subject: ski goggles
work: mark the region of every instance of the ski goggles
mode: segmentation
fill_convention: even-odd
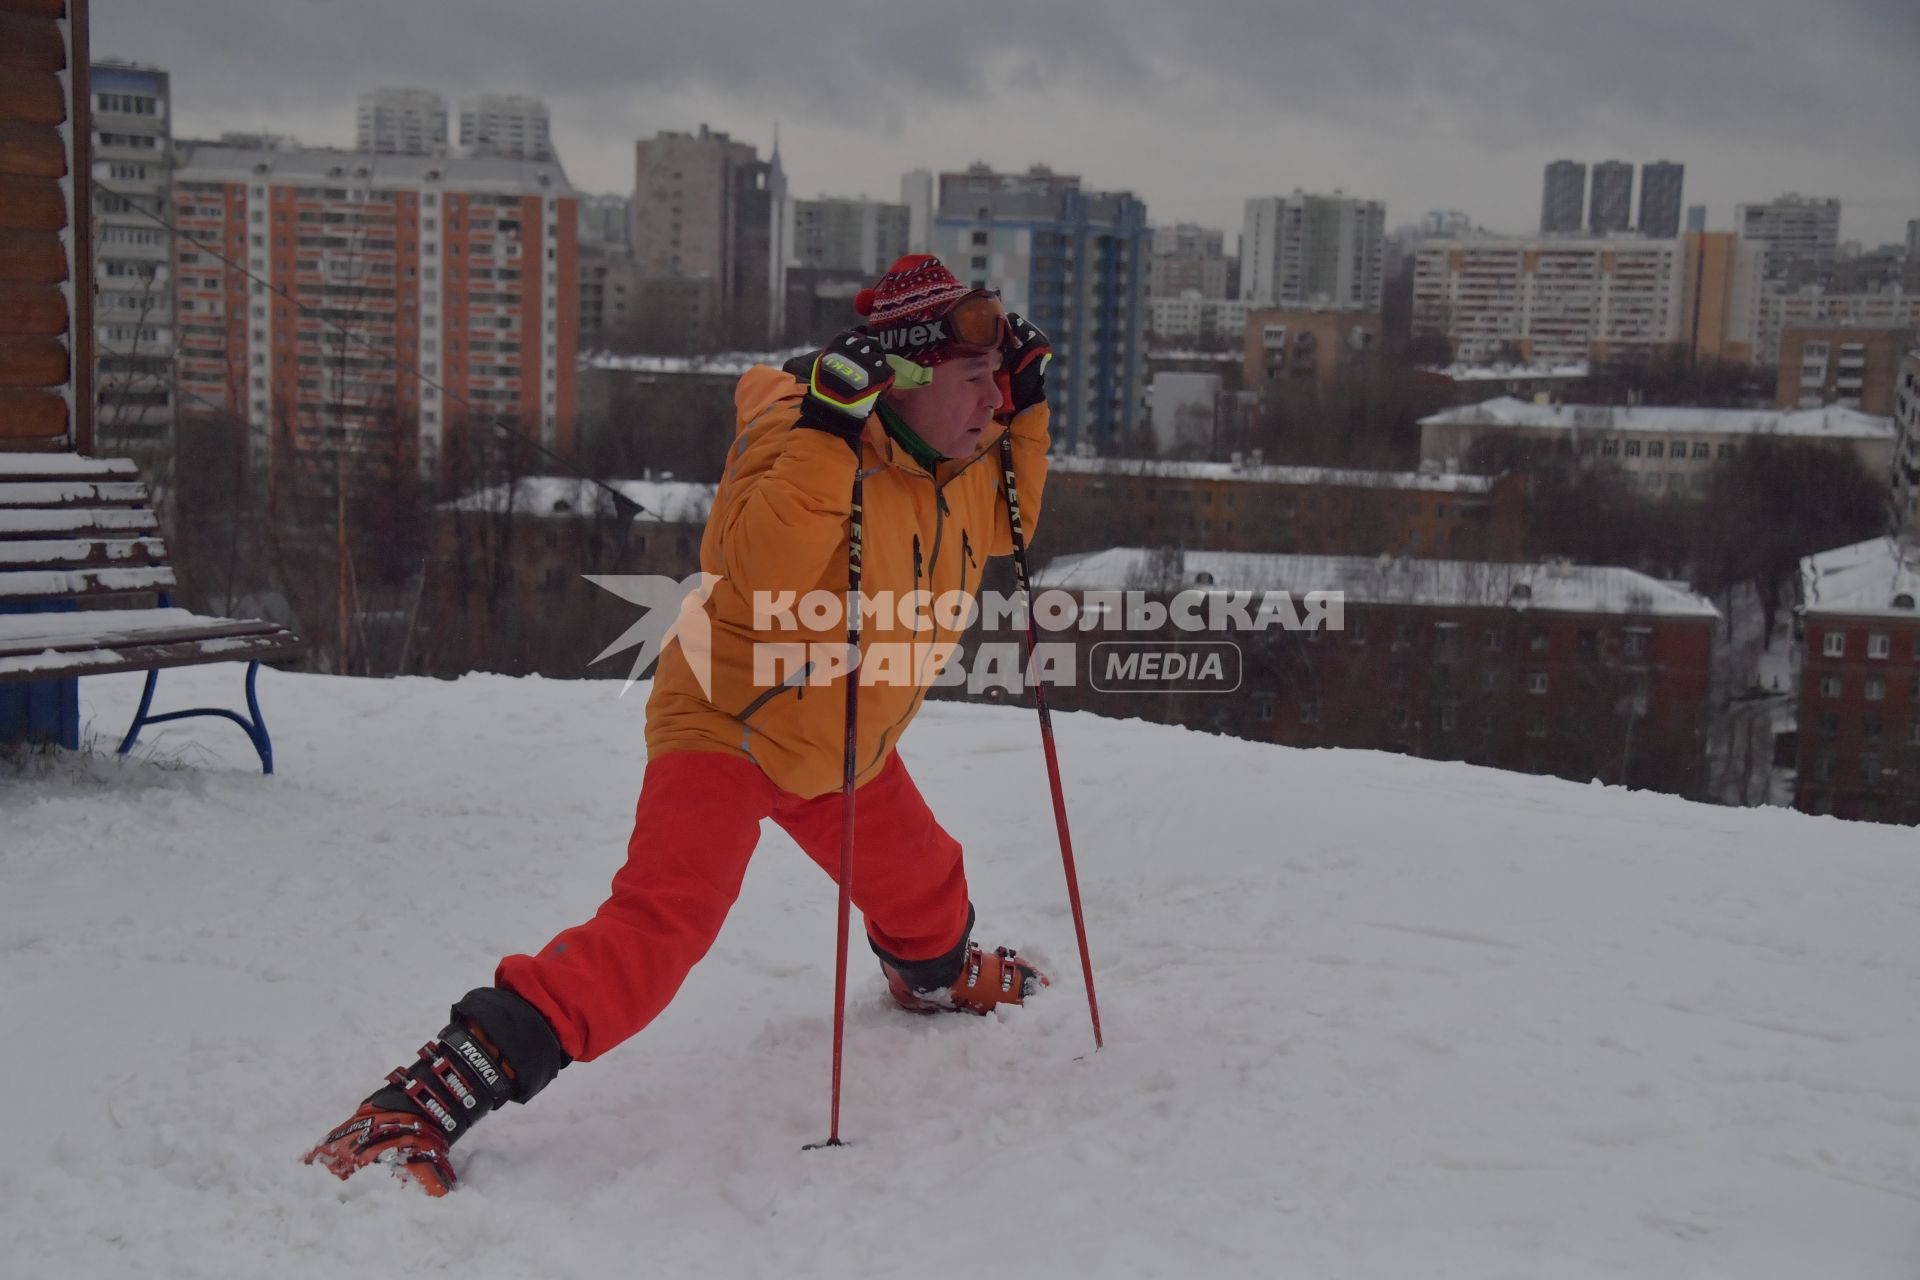
[[[954,355],[980,355],[1000,350],[1009,332],[1005,309],[997,291],[984,288],[965,295],[944,312],[933,318],[876,330],[875,334],[884,353],[922,364],[937,364]]]

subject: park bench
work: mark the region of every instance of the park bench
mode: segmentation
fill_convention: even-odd
[[[256,680],[262,662],[282,664],[302,656],[309,645],[277,622],[202,616],[171,605],[176,581],[145,484],[133,462],[63,453],[0,453],[0,686],[28,684],[44,689],[79,676],[144,670],[148,676],[138,710],[117,751],[128,753],[145,726],[199,715],[230,718],[247,734],[267,774],[273,773],[272,744],[258,704]],[[245,660],[246,716],[220,707],[153,713],[152,705],[160,669]]]

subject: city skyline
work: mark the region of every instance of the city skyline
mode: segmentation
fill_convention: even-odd
[[[364,0],[267,10],[229,0],[173,0],[162,7],[103,0],[93,19],[96,53],[150,62],[174,73],[178,137],[261,129],[293,133],[311,146],[350,142],[356,93],[388,85],[419,85],[458,98],[480,92],[529,93],[549,103],[560,159],[582,191],[630,190],[634,141],[660,131],[709,125],[768,151],[776,125],[795,194],[897,198],[898,175],[913,168],[955,169],[979,159],[1005,171],[1039,162],[1145,199],[1155,224],[1185,220],[1234,231],[1246,196],[1295,189],[1384,200],[1390,226],[1414,222],[1429,208],[1463,208],[1491,230],[1525,233],[1537,224],[1541,166],[1563,155],[1677,160],[1687,166],[1688,202],[1709,205],[1712,226],[1730,227],[1734,207],[1795,191],[1841,198],[1844,238],[1870,246],[1898,241],[1920,208],[1920,162],[1899,130],[1920,106],[1904,52],[1920,44],[1920,15],[1895,0],[1853,0],[1812,23],[1763,23],[1745,7],[1719,16],[1742,35],[1735,58],[1706,4],[1684,13],[1646,2],[1600,15],[1571,5],[1549,22],[1512,0],[1480,0],[1471,19],[1402,10],[1386,0],[1289,26],[1241,0],[1208,0],[1214,21],[1196,23],[1160,0],[1134,0],[1120,21],[1091,0],[1034,10],[987,0],[965,25],[903,12],[886,22],[832,22],[834,3],[804,15],[730,0],[664,16],[583,0],[538,15],[501,4],[416,0],[397,16]],[[951,57],[935,57],[926,30],[948,37]],[[371,44],[355,34],[377,17],[384,38]],[[200,29],[230,33],[217,49],[193,35]],[[1827,125],[1836,117],[1850,122],[1838,147]],[[1218,146],[1193,145],[1199,129],[1218,136]],[[848,39],[819,40],[821,29],[855,33]]]

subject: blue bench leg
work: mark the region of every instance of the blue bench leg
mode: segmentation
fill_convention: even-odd
[[[261,761],[263,774],[270,775],[274,773],[272,743],[257,699],[257,676],[261,664],[258,660],[249,662],[245,685],[249,716],[244,717],[232,711],[220,708],[198,708],[153,715],[150,711],[159,673],[157,669],[148,672],[142,699],[134,720],[118,749],[121,755],[131,750],[143,728],[147,725],[196,716],[219,716],[233,721],[246,733]]]
[[[134,745],[142,728],[148,721],[148,715],[156,688],[159,672],[157,668],[147,673],[142,699],[133,721],[117,750],[122,755],[129,753]]]

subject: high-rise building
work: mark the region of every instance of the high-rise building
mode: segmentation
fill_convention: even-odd
[[[1920,258],[1920,219],[1912,219],[1907,222],[1905,243],[1907,256],[1911,260]]]
[[[910,207],[864,199],[827,198],[792,202],[786,283],[784,345],[810,344],[824,340],[857,320],[852,299],[909,250]]]
[[[1188,222],[1154,229],[1149,291],[1156,300],[1182,299],[1191,293],[1202,299],[1223,300],[1228,297],[1228,262],[1223,252],[1224,232]],[[1164,335],[1169,331],[1156,323],[1155,332]]]
[[[910,209],[905,205],[868,200],[867,199],[829,198],[790,201],[792,226],[788,266],[854,273],[869,284],[909,250]]]
[[[1688,205],[1686,211],[1685,230],[1690,233],[1700,233],[1707,231],[1708,215],[1708,209],[1706,205]]]
[[[580,237],[583,242],[590,241],[606,245],[632,246],[632,201],[630,195],[620,194],[584,195],[579,198],[580,218]]]
[[[1584,225],[1586,186],[1586,165],[1566,158],[1548,164],[1545,168],[1540,229],[1543,233],[1579,233]]]
[[[1418,229],[1419,236],[1424,239],[1438,239],[1453,238],[1470,234],[1473,230],[1473,221],[1467,213],[1457,210],[1432,210],[1424,214]]]
[[[1152,244],[1154,256],[1184,255],[1198,257],[1224,258],[1224,231],[1189,222],[1154,228]]]
[[[169,72],[131,62],[95,62],[91,69],[95,222],[94,226],[97,434],[99,447],[135,453],[144,463],[162,459],[171,446],[176,415],[174,286],[170,235],[158,219],[170,219],[173,158]]]
[[[999,289],[1008,308],[1031,318],[1053,341],[1055,356],[1047,377],[1054,433],[1070,450],[1081,443],[1103,448],[1145,426],[1146,335],[1150,321],[1147,284],[1153,235],[1145,204],[1127,192],[1083,191],[1078,177],[1056,174],[1041,165],[1021,174],[997,173],[982,163],[940,176],[932,248],[963,282]]]
[[[401,88],[384,88],[359,94],[357,105],[357,132],[356,149],[361,152],[383,155],[445,155],[449,146],[448,111],[444,96],[429,90]]]
[[[1785,278],[1797,264],[1830,265],[1837,256],[1840,203],[1838,199],[1803,197],[1792,193],[1763,204],[1739,205],[1734,228],[1742,238],[1762,244],[1766,250],[1765,272],[1769,279]]]
[[[1671,238],[1680,234],[1684,175],[1684,164],[1662,160],[1644,164],[1641,169],[1638,229],[1642,235],[1654,238]]]
[[[579,309],[578,341],[581,351],[597,351],[627,346],[637,335],[633,328],[638,300],[637,282],[631,243],[632,204],[629,195],[586,195],[579,199],[578,301]]]
[[[1344,310],[1379,311],[1385,276],[1385,208],[1382,202],[1347,197],[1338,192],[1328,197],[1297,192],[1287,197],[1250,197],[1246,202],[1241,247],[1241,298],[1260,306],[1325,306]]]
[[[901,181],[901,202],[909,209],[908,252],[925,252],[932,241],[932,222],[935,205],[935,180],[931,170],[917,169],[903,174]]]
[[[625,348],[637,337],[634,327],[639,294],[631,251],[625,246],[582,238],[578,251],[578,348],[584,352]]]
[[[1618,160],[1607,160],[1594,165],[1587,230],[1595,235],[1608,235],[1626,231],[1631,227],[1634,166]]]
[[[1904,540],[1910,541],[1920,535],[1920,343],[1916,343],[1902,357],[1894,389],[1893,416],[1897,437],[1891,473],[1893,491],[1895,523]]]
[[[1759,346],[1763,300],[1763,250],[1730,232],[1689,233],[1683,240],[1686,251],[1686,283],[1682,301],[1681,341],[1696,359],[1751,363]]]
[[[1459,361],[1481,362],[1516,353],[1522,360],[1568,362],[1648,354],[1681,341],[1686,254],[1679,240],[1476,237],[1424,245],[1416,255],[1413,304],[1414,330],[1446,334]]]
[[[485,94],[461,102],[459,114],[460,145],[472,154],[540,161],[555,160],[548,109],[540,99],[526,96]]]
[[[696,345],[719,343],[746,349],[763,349],[782,332],[789,229],[785,180],[777,149],[763,162],[755,147],[701,124],[696,134],[665,131],[637,143],[633,249],[643,295],[641,307]]]
[[[264,466],[346,466],[381,472],[410,461],[435,476],[450,444],[480,415],[498,415],[559,452],[574,447],[578,202],[557,165],[495,158],[389,156],[321,150],[265,150],[207,145],[188,150],[174,176],[175,219],[185,235],[174,244],[182,399],[199,406],[218,405],[249,424],[255,461]],[[258,281],[225,265],[194,242],[224,246]]]

